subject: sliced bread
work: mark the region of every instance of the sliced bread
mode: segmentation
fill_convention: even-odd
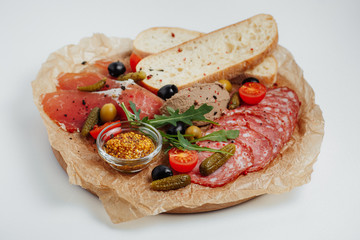
[[[155,92],[163,86],[167,84],[174,84],[180,89],[185,88],[199,82],[213,82],[224,78],[231,79],[252,68],[262,62],[272,51],[277,46],[278,34],[276,22],[271,15],[261,14],[248,19],[204,35],[186,42],[177,46],[153,55],[148,56],[140,61],[137,66],[137,70],[142,70],[146,72],[147,78],[140,84],[148,89]]]
[[[242,74],[241,74],[236,78],[242,81],[246,78],[251,77],[257,78],[261,83],[268,87],[271,87],[276,82],[278,65],[276,60],[274,56],[269,56],[264,59],[261,63],[253,68],[246,71]]]
[[[203,33],[188,30],[180,28],[166,27],[153,27],[155,28],[150,28],[138,34],[133,43],[133,48],[136,54],[143,58],[149,55],[155,54],[165,50],[173,47],[187,41],[203,35]],[[262,83],[268,87],[272,86],[276,82],[277,70],[277,62],[273,55],[265,58],[262,62],[251,69],[245,71],[245,72],[235,79],[235,81],[241,81],[248,77],[255,77]]]
[[[154,27],[143,31],[137,35],[133,43],[133,48],[135,53],[142,58],[152,54],[160,52],[173,47],[187,41],[198,37],[204,34],[202,33],[188,30],[180,28],[168,27]]]

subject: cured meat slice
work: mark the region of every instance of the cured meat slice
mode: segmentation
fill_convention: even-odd
[[[42,102],[45,113],[54,121],[65,130],[72,132],[80,130],[88,115],[92,108],[97,107],[101,107],[106,103],[112,103],[116,106],[118,113],[118,118],[122,120],[126,120],[125,114],[120,106],[122,101],[129,110],[129,100],[135,103],[136,107],[141,109],[140,118],[147,116],[152,119],[155,114],[160,114],[159,110],[163,103],[163,100],[150,92],[133,83],[133,81],[126,81],[126,87],[111,89],[106,91],[90,92],[82,92],[74,90],[53,92],[53,93],[44,94]]]
[[[282,113],[286,114],[291,118],[297,118],[297,114],[298,112],[299,106],[294,103],[287,98],[276,96],[269,96],[265,98],[258,104],[259,107],[266,106],[270,106],[277,110],[278,113]]]
[[[119,112],[120,108],[114,99],[112,99],[109,95],[93,93],[74,91],[59,91],[45,94],[42,102],[45,113],[55,122],[65,130],[69,132],[79,131],[82,127],[87,117],[91,110],[95,107],[100,107],[107,103],[113,103],[116,107]]]
[[[286,87],[280,87],[278,88],[273,88],[268,90],[266,95],[269,96],[274,96],[283,97],[287,98],[293,102],[297,105],[301,104],[296,93],[292,90]]]
[[[105,76],[101,74],[92,72],[82,72],[80,73],[63,73],[58,76],[57,81],[57,85],[56,83],[57,90],[77,90],[78,85],[79,86],[86,86],[91,85],[96,83],[102,79],[106,77]],[[106,90],[114,88],[119,88],[123,86],[121,82],[111,79],[107,78],[106,80],[106,84],[105,85],[101,90]]]
[[[272,160],[273,156],[273,151],[272,153],[273,148],[271,143],[269,139],[268,139],[263,135],[244,126],[226,126],[226,130],[233,129],[239,130],[239,137],[235,141],[241,142],[245,144],[252,149],[252,151],[254,158],[253,167],[252,165],[246,172],[251,172],[256,171],[263,168]]]
[[[128,59],[118,59],[115,58],[111,59],[101,59],[96,61],[91,65],[88,66],[85,70],[85,71],[92,72],[97,72],[109,78],[114,78],[109,74],[108,70],[108,67],[110,63],[118,61],[122,62],[125,66],[126,69],[125,74],[131,72],[131,67]]]
[[[239,108],[229,111],[225,112],[225,115],[229,116],[233,116],[235,114],[241,114],[258,116],[263,119],[269,124],[274,126],[280,134],[283,142],[287,141],[288,138],[291,133],[290,134],[291,125],[290,121],[286,115],[279,115],[275,110],[273,111],[266,111],[265,112],[264,107],[259,107],[258,105],[250,106],[244,105]]]
[[[244,113],[249,113],[255,115],[259,115],[263,117],[275,126],[275,128],[279,131],[282,136],[283,142],[287,142],[289,139],[291,135],[293,128],[292,123],[288,116],[285,114],[278,113],[275,108],[267,106],[266,107],[260,106],[255,106],[257,107],[252,107],[247,109]]]
[[[232,181],[245,171],[252,166],[253,162],[252,150],[245,145],[238,142],[233,141],[236,146],[236,150],[234,155],[222,166],[213,173],[208,176],[202,176],[199,171],[199,167],[202,161],[214,153],[208,152],[198,152],[199,160],[196,166],[189,174],[191,177],[191,181],[194,183],[210,187],[219,187],[224,185]],[[204,141],[198,143],[199,146],[212,148],[219,149],[231,142],[218,142]]]
[[[212,125],[207,133],[223,129],[227,130],[234,129],[239,130],[239,137],[231,141],[239,146],[242,152],[244,148],[252,153],[253,159],[252,166],[247,169],[241,171],[251,172],[260,170],[270,163],[277,155],[283,146],[289,139],[295,127],[300,104],[296,95],[293,91],[287,88],[271,89],[262,101],[256,105],[244,105],[234,110],[229,110],[218,120],[219,126]],[[198,169],[199,164],[191,173],[192,181],[202,185],[215,187],[224,185],[239,175],[237,168],[233,169],[225,165],[212,174],[206,177],[201,176]],[[228,143],[206,142],[201,142],[202,145],[213,148],[219,148]],[[245,160],[237,152],[231,159],[231,163]],[[198,157],[202,160],[209,156],[212,153],[206,152],[201,152]]]
[[[228,130],[239,130],[239,137],[234,140],[249,147],[252,151],[254,158],[253,164],[250,168],[245,171],[249,172],[253,172],[263,168],[273,159],[272,145],[269,139],[268,139],[263,135],[245,126],[237,125],[231,125],[226,124],[219,126],[217,126],[206,132],[208,133],[206,134],[223,129]]]
[[[294,129],[297,118],[297,115],[300,107],[300,103],[295,92],[285,87],[281,88],[269,89],[265,97],[259,104],[253,105],[247,105],[245,104],[234,110],[229,110],[224,113],[229,116],[240,113],[247,114],[251,114],[256,116],[260,116],[271,125],[274,125],[281,134],[283,142],[287,142],[290,138],[291,134]]]
[[[246,126],[251,129],[263,135],[268,139],[269,139],[272,145],[273,151],[273,155],[277,155],[280,150],[282,147],[284,142],[282,141],[281,132],[280,132],[272,125],[268,123],[262,118],[258,116],[241,114],[234,114],[234,115],[222,117],[220,121],[218,120],[219,123],[226,125],[233,125]]]

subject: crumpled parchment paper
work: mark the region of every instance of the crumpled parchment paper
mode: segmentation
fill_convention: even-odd
[[[278,157],[267,167],[260,171],[241,176],[233,182],[219,188],[210,188],[192,184],[182,189],[165,192],[150,191],[149,184],[151,180],[151,170],[161,162],[166,163],[166,156],[162,155],[162,159],[152,163],[148,168],[137,174],[123,174],[114,170],[101,160],[97,153],[95,144],[90,140],[86,140],[76,133],[69,133],[64,131],[49,118],[44,112],[41,105],[41,98],[42,94],[55,91],[55,79],[60,72],[75,72],[80,71],[85,67],[80,64],[84,61],[92,62],[112,56],[128,56],[132,49],[132,43],[131,39],[109,38],[102,34],[95,34],[91,37],[82,39],[79,44],[66,46],[51,54],[47,60],[42,66],[35,81],[32,82],[34,102],[38,108],[47,130],[50,143],[59,162],[67,172],[71,184],[79,185],[97,195],[102,202],[113,223],[118,223],[132,220],[150,215],[154,215],[165,212],[194,212],[209,211],[234,205],[263,194],[277,194],[289,191],[295,187],[302,185],[310,181],[313,166],[319,153],[324,133],[324,122],[320,108],[316,105],[313,90],[303,77],[302,71],[297,65],[289,51],[279,45],[273,54],[279,63],[277,83],[281,86],[285,85],[296,91],[301,102],[298,124],[291,139],[282,150]]]

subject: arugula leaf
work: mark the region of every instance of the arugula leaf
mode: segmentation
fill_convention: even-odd
[[[132,121],[136,120],[135,117],[135,115],[128,110],[123,102],[120,104],[120,106],[123,110],[126,116],[128,121]]]
[[[170,116],[161,115],[163,116],[155,115],[155,119],[148,119],[148,117],[144,117],[141,121],[140,116],[141,109],[136,110],[136,106],[133,102],[129,101],[130,107],[134,113],[131,113],[126,107],[124,103],[119,104],[124,111],[129,122],[130,121],[140,121],[151,125],[156,128],[169,124],[176,126],[176,123],[180,121],[186,124],[192,125],[192,121],[204,121],[216,124],[218,123],[212,121],[205,118],[204,115],[209,112],[213,109],[213,107],[205,104],[196,109],[193,105],[185,112],[183,114],[179,114],[179,110],[175,110],[169,107],[167,109],[170,115]],[[169,146],[175,147],[184,150],[192,150],[201,151],[218,152],[227,154],[229,153],[219,150],[205,147],[201,147],[185,139],[183,135],[179,132],[177,132],[177,135],[171,135],[167,134],[160,130],[159,131],[162,136],[165,143],[169,143]],[[221,130],[212,133],[199,139],[196,139],[196,141],[206,140],[215,141],[226,141],[229,139],[233,139],[237,138],[239,134],[238,130]],[[170,147],[166,152],[172,148]]]
[[[136,110],[136,105],[131,101],[129,101],[130,105],[131,110],[132,109],[135,116],[135,120],[140,120],[140,114],[141,110],[140,109]]]
[[[179,145],[184,149],[191,150],[202,151],[217,152],[226,154],[230,154],[227,152],[215,149],[205,147],[201,147],[195,144],[190,143],[187,139],[186,140],[180,132],[178,132],[177,138],[178,136],[178,141],[179,141],[177,145]],[[232,153],[231,155],[233,155]]]
[[[225,130],[221,129],[223,130],[216,131],[209,134],[203,137],[196,139],[195,139],[190,142],[205,141],[203,140],[215,141],[224,142],[230,139],[236,139],[239,135],[239,130]]]
[[[204,104],[197,109],[196,110],[194,105],[189,108],[188,110],[181,114],[179,114],[179,110],[175,110],[171,108],[168,107],[167,110],[170,115],[169,116],[163,115],[155,115],[153,119],[148,120],[148,123],[152,125],[153,127],[158,128],[168,124],[172,124],[172,125],[176,126],[176,123],[181,121],[182,122],[189,125],[192,125],[192,121],[203,121],[215,124],[217,124],[218,123],[212,121],[205,118],[204,115],[210,112],[213,108],[213,107],[206,104]]]

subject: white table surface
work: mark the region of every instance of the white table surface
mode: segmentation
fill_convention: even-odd
[[[46,1],[35,0],[31,1],[0,1],[0,70],[1,75],[0,102],[1,116],[0,217],[0,239],[205,239],[360,239],[360,156],[359,152],[360,118],[360,57],[360,1],[354,1],[197,1],[193,0],[171,1]],[[67,176],[53,156],[42,121],[32,99],[31,82],[50,53],[67,44],[76,43],[82,38],[98,32],[113,36],[134,38],[140,31],[153,26],[176,26],[206,32],[237,22],[259,13],[268,13],[273,15],[277,21],[279,30],[279,43],[289,49],[304,72],[305,77],[315,91],[317,104],[321,107],[325,121],[325,135],[320,155],[315,165],[311,182],[284,194],[262,196],[241,205],[211,213],[180,215],[162,214],[116,225],[112,224],[101,203],[97,198],[79,187],[69,184]]]

